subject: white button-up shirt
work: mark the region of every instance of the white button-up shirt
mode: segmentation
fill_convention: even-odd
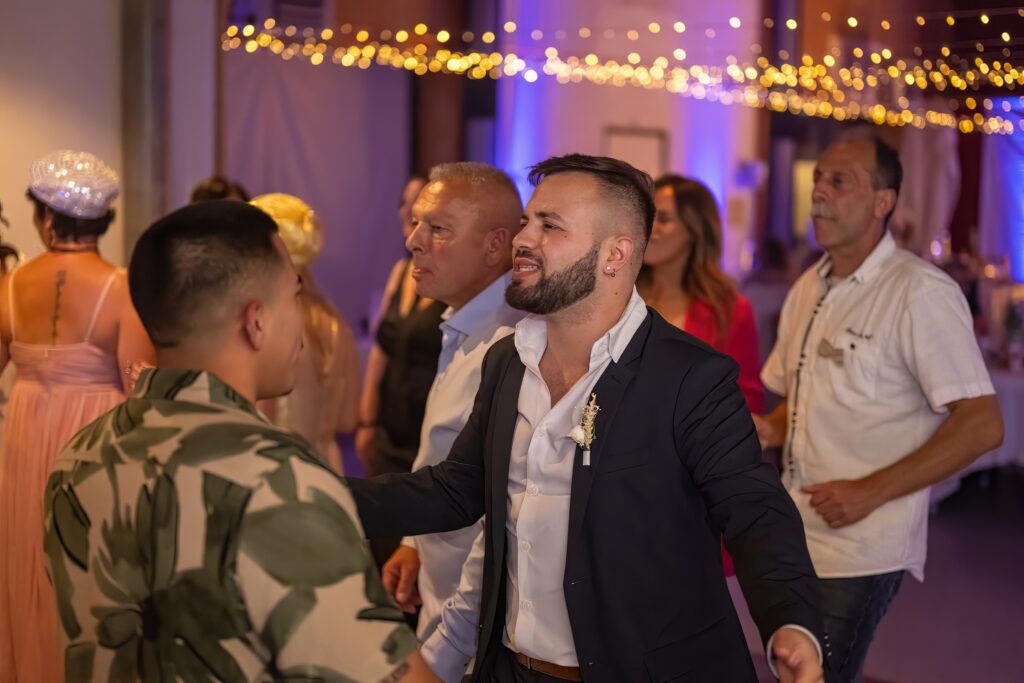
[[[539,367],[547,346],[547,324],[543,318],[527,317],[516,326],[515,345],[526,370],[521,386],[509,468],[506,534],[508,551],[507,618],[504,645],[533,658],[567,666],[578,665],[563,588],[571,489],[576,443],[568,434],[581,421],[582,413],[599,378],[613,360],[617,362],[648,314],[644,301],[635,291],[618,323],[592,345],[588,372],[554,405]]]
[[[523,317],[522,313],[511,308],[504,302],[504,293],[510,278],[505,274],[457,311],[449,307],[442,316],[442,347],[437,373],[426,403],[419,450],[412,469],[416,470],[441,463],[447,457],[456,438],[468,421],[479,386],[483,359],[489,348],[500,339],[513,333],[515,324]],[[438,625],[445,602],[455,594],[461,575],[476,536],[482,533],[483,523],[478,523],[460,530],[407,538],[404,543],[417,549],[421,565],[417,586],[423,603],[419,618],[417,634],[421,642],[428,638]]]
[[[835,530],[815,511],[801,487],[839,479],[858,479],[896,462],[921,446],[944,420],[948,403],[995,393],[975,339],[967,303],[957,284],[938,268],[897,247],[888,233],[853,275],[833,282],[828,257],[801,276],[787,297],[780,318],[778,340],[761,374],[767,388],[787,398],[787,436],[783,451],[783,479],[803,518],[809,550],[818,576],[825,578],[867,576],[905,569],[922,581],[926,554],[928,495],[927,488],[883,505],[862,521]]]

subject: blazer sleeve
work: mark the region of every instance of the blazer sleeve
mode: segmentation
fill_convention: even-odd
[[[438,465],[425,467],[410,474],[390,474],[367,479],[346,478],[354,499],[367,537],[411,536],[460,529],[471,525],[484,515],[486,474],[484,462],[489,420],[498,383],[508,364],[510,345],[498,342],[488,352],[484,359],[481,380],[469,419],[456,439],[446,460]]]
[[[773,467],[762,460],[759,442],[743,395],[737,385],[738,370],[735,361],[720,355],[710,355],[693,365],[679,387],[675,408],[675,435],[678,452],[703,498],[712,525],[721,532],[751,612],[765,644],[782,625],[802,625],[824,642],[817,597],[817,580],[806,545],[802,519]]]

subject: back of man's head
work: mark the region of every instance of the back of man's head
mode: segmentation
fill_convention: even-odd
[[[131,298],[148,333],[157,349],[179,348],[185,344],[215,343],[236,317],[237,307],[243,300],[276,282],[274,276],[284,264],[274,240],[278,227],[271,217],[256,207],[233,200],[214,200],[186,206],[158,220],[143,233],[136,244],[129,267],[129,283]]]

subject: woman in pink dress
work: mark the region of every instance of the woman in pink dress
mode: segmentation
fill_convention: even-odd
[[[722,244],[720,216],[712,194],[701,182],[676,175],[665,175],[655,182],[656,214],[652,232],[644,257],[644,265],[638,283],[638,291],[644,299],[668,321],[736,360],[739,366],[738,384],[752,413],[760,414],[764,406],[764,395],[760,377],[759,345],[753,309],[749,301],[737,292],[736,286],[719,268]],[[727,576],[734,573],[730,557],[723,550],[723,560]]]
[[[125,274],[101,258],[96,244],[113,219],[112,202],[117,193],[117,175],[93,155],[60,150],[34,163],[28,197],[34,204],[34,222],[47,251],[3,277],[0,286],[0,369],[12,361],[16,374],[6,412],[6,426],[0,453],[0,608],[0,681],[7,683],[49,683],[64,680],[64,654],[58,651],[57,612],[45,566],[43,540],[43,493],[54,458],[77,431],[124,400],[133,380],[133,368],[153,361],[153,350],[130,301]]]

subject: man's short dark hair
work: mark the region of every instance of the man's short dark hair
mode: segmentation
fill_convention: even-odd
[[[878,138],[874,138],[875,160],[875,168],[871,178],[875,190],[882,190],[893,189],[898,199],[903,175],[902,165],[897,151],[885,142]],[[895,203],[894,208],[885,216],[885,224],[887,224],[895,208]]]
[[[254,206],[234,200],[214,200],[189,205],[173,212],[155,222],[140,237],[133,251],[128,272],[131,299],[152,341],[157,348],[175,347],[188,337],[221,322],[214,317],[236,295],[242,294],[284,262],[273,241],[278,226],[269,215]]]
[[[111,209],[103,216],[93,219],[80,218],[62,213],[50,207],[39,199],[29,189],[25,196],[33,203],[35,219],[41,222],[45,219],[47,211],[52,215],[51,227],[55,235],[63,240],[77,241],[81,239],[98,238],[107,232],[115,216],[115,211]]]
[[[571,154],[563,156],[550,158],[530,167],[529,182],[535,186],[545,177],[568,172],[584,173],[593,177],[616,197],[624,202],[635,216],[637,225],[642,231],[645,241],[650,237],[655,213],[654,195],[654,184],[650,175],[621,160],[607,157],[578,154]]]
[[[893,189],[898,196],[902,181],[903,171],[898,152],[888,144],[879,138],[874,138],[875,154],[875,169],[872,179],[876,190]]]
[[[192,203],[230,198],[233,194],[243,201],[248,202],[251,198],[245,188],[239,183],[218,175],[214,175],[204,180],[194,188],[190,199]]]

